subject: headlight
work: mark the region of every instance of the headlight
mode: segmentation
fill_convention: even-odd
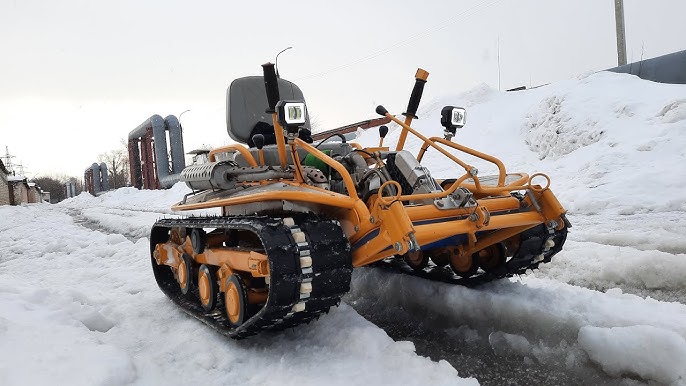
[[[466,111],[464,108],[451,106],[445,106],[441,112],[441,125],[454,134],[457,128],[461,128],[465,125],[466,121]]]
[[[307,115],[306,110],[306,106],[304,102],[290,101],[279,101],[276,106],[278,122],[285,127],[296,127],[304,125],[306,122]]]

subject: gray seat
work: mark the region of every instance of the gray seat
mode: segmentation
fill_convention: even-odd
[[[229,136],[234,140],[240,143],[247,144],[254,126],[260,121],[272,125],[272,119],[271,114],[267,113],[268,105],[263,76],[249,76],[234,80],[230,85],[227,91],[227,128]],[[280,100],[305,100],[302,91],[293,83],[278,77]],[[308,117],[304,127],[309,129],[311,124]]]

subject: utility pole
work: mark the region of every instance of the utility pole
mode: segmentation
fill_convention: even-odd
[[[500,57],[500,38],[498,34],[497,47],[497,57],[498,77],[498,91],[501,91],[501,76]]]
[[[625,33],[623,0],[614,0],[615,6],[616,31],[617,41],[618,65],[619,66],[627,64],[626,47]]]
[[[11,159],[16,157],[11,155],[10,154],[9,150],[7,145],[6,147],[6,154],[4,158],[4,164],[7,170],[14,174],[14,166]]]

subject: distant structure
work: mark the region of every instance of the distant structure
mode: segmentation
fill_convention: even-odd
[[[65,189],[65,198],[71,198],[76,196],[76,186],[74,182],[70,181],[66,182],[64,187]]]
[[[8,181],[8,177],[12,174],[7,170],[2,160],[0,158],[0,205],[13,205],[13,192],[10,191],[10,186]]]
[[[619,73],[626,73],[635,75],[643,79],[661,83],[682,84],[686,84],[686,50],[639,61],[608,69],[607,71]]]
[[[98,194],[109,190],[109,182],[108,177],[107,166],[105,162],[98,164],[94,163],[84,171],[84,189],[93,195],[98,195]]]
[[[359,128],[365,130],[370,128],[380,126],[391,122],[390,118],[384,117],[382,118],[376,118],[358,122],[333,129],[317,133],[312,134],[313,140],[318,141],[325,139],[333,135],[338,135],[336,134],[344,135],[348,139],[353,139],[356,132]]]
[[[6,154],[4,160],[0,159],[0,205],[18,205],[31,203],[50,202],[50,193],[42,190],[36,183],[30,182],[23,175],[21,166],[13,164],[11,160],[15,156],[11,156],[6,146]],[[14,167],[19,167],[20,171],[18,176]]]
[[[153,115],[128,134],[128,144],[131,184],[139,189],[151,189],[168,188],[178,181],[181,172],[185,166],[182,132],[178,119],[174,116],[170,115],[163,119],[158,115]],[[170,155],[168,154],[167,143],[169,141]]]

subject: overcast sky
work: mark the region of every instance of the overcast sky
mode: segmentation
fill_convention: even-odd
[[[177,115],[189,109],[182,117],[186,152],[205,144],[218,146],[228,142],[225,120],[225,92],[233,78],[260,74],[262,64],[272,60],[281,49],[293,46],[279,57],[280,76],[298,84],[305,94],[309,110],[323,130],[374,117],[374,106],[382,104],[395,114],[405,110],[417,66],[430,72],[424,99],[461,92],[482,83],[501,89],[552,82],[617,65],[613,0],[557,0],[371,1],[194,1],[0,0],[0,152],[3,157],[6,145],[31,175],[66,174],[82,178],[84,169],[102,153],[119,147],[130,131],[152,115]],[[625,0],[627,55],[630,62],[686,49],[685,0]]]

